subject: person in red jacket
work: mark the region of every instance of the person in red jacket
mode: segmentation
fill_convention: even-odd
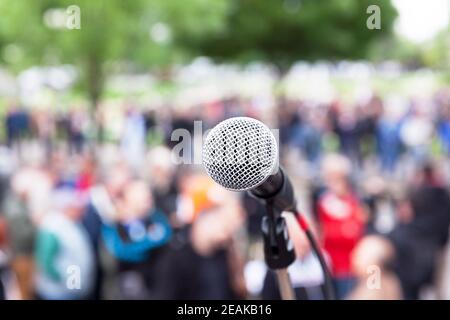
[[[365,222],[365,214],[362,204],[352,189],[349,182],[349,178],[351,167],[350,161],[345,157],[340,155],[329,155],[324,159],[323,166],[323,175],[326,188],[318,198],[316,206],[316,210],[318,217],[321,234],[322,244],[331,261],[331,271],[335,286],[337,297],[341,299],[345,297],[351,290],[355,282],[351,267],[351,255],[353,250],[363,235]]]

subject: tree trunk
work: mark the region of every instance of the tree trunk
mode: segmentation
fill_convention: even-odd
[[[100,142],[102,135],[102,124],[100,120],[97,116],[97,107],[102,93],[104,77],[102,68],[101,61],[95,54],[89,57],[86,71],[87,77],[87,86],[88,94],[90,102],[89,114],[91,123],[93,126],[94,143]]]

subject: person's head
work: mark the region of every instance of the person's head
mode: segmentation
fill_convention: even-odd
[[[12,176],[11,185],[11,189],[18,197],[22,201],[27,204],[27,206],[30,211],[33,221],[37,221],[48,211],[50,204],[50,199],[54,184],[52,177],[46,171],[28,167],[22,167]]]
[[[177,217],[181,223],[188,224],[192,222],[202,213],[211,209],[217,205],[213,195],[218,192],[221,192],[222,188],[215,183],[212,179],[202,172],[188,171],[184,171],[179,178],[179,186],[180,193],[179,197],[180,203],[179,208],[177,213]]]
[[[388,190],[388,186],[385,180],[380,176],[375,175],[369,177],[363,181],[362,188],[363,186],[364,193],[370,196],[380,196],[386,194]]]
[[[53,191],[51,196],[53,205],[58,212],[63,214],[70,219],[74,221],[78,221],[81,217],[84,212],[86,203],[86,195],[74,189],[68,188],[61,188]]]
[[[79,160],[79,167],[81,172],[90,173],[91,173],[95,172],[96,168],[97,165],[96,160],[92,155],[88,153],[83,153],[85,154],[82,154]]]
[[[153,201],[149,186],[144,180],[136,179],[131,181],[127,184],[119,201],[120,213],[119,219],[122,221],[129,221],[142,218],[151,213],[153,205]]]
[[[382,114],[383,112],[383,102],[381,98],[379,96],[375,95],[370,99],[370,100],[367,105],[366,108],[369,115],[378,116]]]
[[[123,163],[117,163],[104,172],[104,177],[103,179],[105,187],[112,198],[116,198],[120,195],[131,178],[131,173],[129,168]]]
[[[64,173],[67,168],[70,161],[68,161],[68,157],[67,153],[63,150],[55,150],[51,153],[50,158],[48,164],[49,169],[55,177],[56,180],[62,173]]]
[[[409,187],[399,183],[398,184],[393,183],[389,186],[390,196],[393,201],[392,203],[394,211],[396,221],[399,223],[409,223],[414,216],[413,209],[411,203],[411,190]]]
[[[14,193],[16,195],[22,200],[26,200],[29,193],[31,179],[30,178],[31,175],[28,173],[32,170],[21,168],[16,172],[12,175],[11,182],[11,189]]]
[[[394,258],[395,254],[394,248],[388,240],[378,235],[370,235],[363,238],[353,250],[351,259],[353,271],[357,277],[364,278],[370,275],[370,268],[374,266],[378,267],[382,272],[391,263]]]
[[[351,164],[347,157],[339,154],[328,154],[324,159],[322,165],[322,171],[325,184],[328,189],[332,192],[338,195],[343,195],[347,194],[350,190],[349,178],[351,171]]]
[[[416,186],[427,185],[436,185],[440,184],[440,182],[438,176],[436,167],[432,161],[428,160],[429,161],[424,161],[417,169],[414,175],[413,179],[414,183]]]
[[[214,204],[197,217],[192,223],[191,236],[192,245],[198,254],[207,255],[218,249],[223,248],[228,244],[237,230],[241,227],[244,220],[243,210],[237,198],[237,194],[220,187],[213,188],[210,195],[211,200]]]
[[[153,187],[157,188],[155,189],[166,188],[170,184],[173,178],[175,171],[175,166],[170,149],[164,146],[159,146],[152,149],[148,154],[149,163],[148,164],[148,175],[151,181]]]

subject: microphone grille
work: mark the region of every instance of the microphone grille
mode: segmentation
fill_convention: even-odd
[[[209,176],[217,183],[228,189],[236,191],[242,191],[251,189],[262,183],[272,174],[277,167],[278,163],[278,150],[276,140],[269,128],[261,122],[255,119],[247,117],[234,117],[221,122],[212,129],[207,136],[203,148],[203,164]]]

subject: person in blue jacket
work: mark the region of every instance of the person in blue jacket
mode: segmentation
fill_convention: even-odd
[[[158,258],[163,252],[172,235],[172,228],[164,213],[154,207],[152,197],[149,186],[143,180],[134,180],[127,185],[120,199],[116,200],[117,212],[115,222],[107,222],[103,224],[101,232],[103,241],[106,248],[118,261],[119,276],[118,277],[120,297],[127,299],[145,299],[151,297],[153,285],[158,274]]]

